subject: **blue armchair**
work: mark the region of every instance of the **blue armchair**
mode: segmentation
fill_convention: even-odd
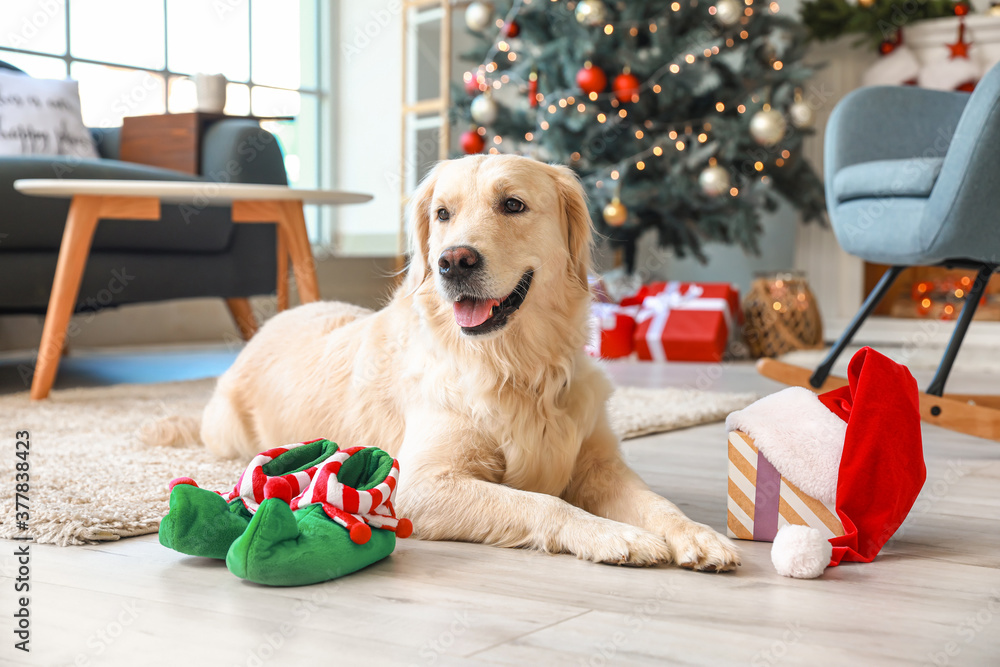
[[[1000,64],[986,74],[971,94],[933,91],[911,87],[874,87],[858,89],[845,97],[834,110],[827,127],[825,141],[825,177],[827,204],[834,232],[844,250],[867,261],[891,265],[819,367],[810,376],[779,362],[764,361],[759,368],[766,376],[819,390],[839,385],[843,380],[828,376],[833,364],[905,267],[938,265],[976,269],[977,273],[936,374],[921,399],[921,415],[927,422],[1000,441],[1000,408],[1000,397],[944,395],[945,382],[989,279],[1000,265],[1000,227],[994,217],[1000,209]]]

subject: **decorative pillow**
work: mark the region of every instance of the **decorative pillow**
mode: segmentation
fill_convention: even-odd
[[[70,80],[58,80],[36,79],[26,75],[0,72],[0,155],[70,155],[82,158],[94,158],[99,157],[93,137],[83,123],[81,111],[78,83]]]

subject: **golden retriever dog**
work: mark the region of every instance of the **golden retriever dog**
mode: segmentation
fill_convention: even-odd
[[[740,564],[737,548],[709,527],[689,520],[676,506],[653,492],[624,462],[605,411],[612,388],[602,369],[583,352],[588,330],[592,226],[581,185],[570,170],[521,157],[477,155],[440,163],[418,187],[410,213],[411,262],[404,280],[386,307],[377,312],[342,303],[316,302],[278,314],[256,334],[219,382],[202,418],[201,439],[218,456],[248,458],[272,446],[327,436],[344,446],[378,446],[398,458],[402,470],[396,509],[413,522],[416,536],[424,539],[470,541],[567,553],[598,562],[644,566],[665,562],[705,571],[726,571]]]

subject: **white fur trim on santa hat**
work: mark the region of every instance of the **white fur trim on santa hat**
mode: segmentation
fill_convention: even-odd
[[[800,387],[789,387],[759,400],[742,410],[731,413],[726,419],[727,431],[739,430],[746,433],[779,473],[809,495],[829,505],[835,504],[840,461],[846,434],[846,423],[822,404],[815,393]]]
[[[920,70],[920,65],[912,50],[905,46],[899,45],[888,54],[878,58],[875,63],[862,74],[862,86],[889,85],[899,85],[917,78]]]
[[[789,577],[800,578],[815,578],[821,575],[830,562],[832,555],[832,545],[817,529],[806,526],[789,524],[780,529],[773,541],[771,553],[772,562],[778,574]]]

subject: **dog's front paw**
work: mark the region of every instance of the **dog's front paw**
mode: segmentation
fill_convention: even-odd
[[[576,534],[562,536],[567,542],[568,550],[579,558],[602,563],[633,566],[648,566],[671,561],[670,549],[665,541],[654,533],[627,524],[601,519],[598,524],[569,529]]]
[[[673,551],[676,563],[682,567],[695,570],[717,572],[729,571],[741,564],[739,550],[731,541],[708,526],[687,520],[677,524],[664,533],[664,538]]]

